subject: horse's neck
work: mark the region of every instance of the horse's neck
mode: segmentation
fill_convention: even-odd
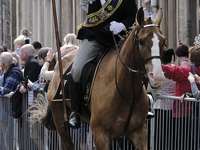
[[[131,90],[126,89],[129,91],[133,90],[131,88],[134,88],[138,86],[142,85],[142,80],[143,76],[142,74],[138,74],[134,72],[129,71],[128,69],[124,64],[125,64],[132,69],[137,71],[139,68],[141,71],[141,65],[139,61],[137,51],[137,47],[134,42],[134,36],[129,35],[131,36],[127,38],[127,39],[122,47],[121,51],[120,52],[120,56],[123,62],[123,63],[118,59],[117,64],[117,77],[118,75],[117,81],[119,84],[120,85],[125,85],[125,87],[130,87],[130,89]],[[134,34],[133,32],[132,34]],[[126,90],[125,88],[124,90]]]
[[[139,57],[137,50],[137,46],[135,42],[135,31],[132,31],[129,36],[124,43],[120,51],[120,55],[123,62],[132,69],[139,70],[137,69],[142,69],[142,67]],[[124,65],[119,61],[118,62],[118,67],[124,69],[125,69]]]

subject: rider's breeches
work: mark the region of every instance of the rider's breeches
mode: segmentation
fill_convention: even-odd
[[[83,39],[81,43],[76,55],[75,60],[72,66],[71,73],[72,77],[74,81],[75,82],[79,82],[80,80],[81,75],[83,68],[85,65],[86,64],[92,60],[103,50],[104,50],[105,46],[104,46],[96,41],[95,40],[91,41],[88,41],[87,39]]]

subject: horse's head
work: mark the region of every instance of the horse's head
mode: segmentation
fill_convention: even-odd
[[[158,10],[157,15],[155,20],[152,20],[150,17],[146,19],[144,19],[144,13],[142,8],[141,7],[138,11],[137,16],[137,26],[136,24],[137,29],[136,34],[136,38],[137,48],[139,52],[140,58],[143,63],[143,65],[146,70],[151,86],[155,88],[159,87],[162,83],[164,76],[162,69],[160,56],[161,56],[163,51],[165,42],[165,38],[160,30],[159,26],[161,22],[163,14],[161,9]]]

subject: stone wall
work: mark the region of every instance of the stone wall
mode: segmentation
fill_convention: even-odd
[[[1,45],[6,44],[7,44],[7,46],[10,50],[11,46],[11,42],[10,42],[12,38],[11,37],[11,11],[10,7],[11,3],[10,0],[2,0],[1,2],[2,6],[1,4],[2,9],[1,7],[2,13],[1,19],[2,21],[2,33],[1,37],[2,37],[1,41]]]

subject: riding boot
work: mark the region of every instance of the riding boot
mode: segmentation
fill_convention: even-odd
[[[79,112],[79,108],[81,96],[79,95],[81,95],[79,89],[79,83],[73,81],[73,79],[71,75],[70,74],[69,80],[69,84],[70,96],[71,106],[72,112],[70,116],[69,123],[71,128],[76,129],[80,127],[81,123],[81,121],[80,116],[78,112]]]

